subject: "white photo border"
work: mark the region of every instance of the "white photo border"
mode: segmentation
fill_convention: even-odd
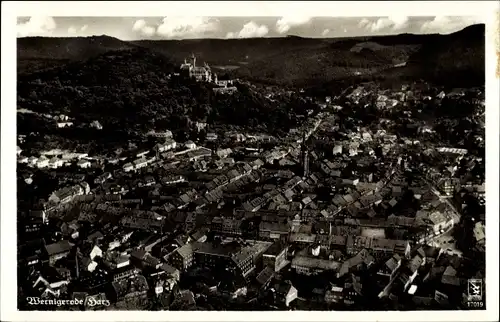
[[[499,17],[500,7],[497,1],[350,1],[327,2],[307,1],[286,2],[276,1],[213,1],[190,2],[174,1],[161,2],[136,1],[119,3],[112,1],[27,1],[23,2],[2,2],[2,67],[1,156],[1,310],[1,320],[12,321],[203,321],[358,321],[366,320],[393,321],[498,321],[498,266],[499,160],[499,88],[500,68],[498,64],[500,49],[498,35],[500,28]],[[282,312],[177,312],[173,311],[161,312],[135,311],[117,312],[17,312],[16,203],[16,161],[15,157],[16,139],[16,17],[21,16],[153,16],[165,15],[190,16],[282,16],[294,12],[317,17],[336,17],[405,16],[476,16],[485,18],[486,28],[486,199],[487,226],[486,295],[487,311],[402,311],[384,312],[304,311]]]

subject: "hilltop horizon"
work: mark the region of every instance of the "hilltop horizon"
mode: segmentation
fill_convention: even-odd
[[[290,36],[305,38],[335,38],[381,36],[404,34],[448,34],[459,31],[469,26],[485,22],[482,18],[469,16],[435,16],[349,17],[317,17],[298,14],[294,16],[269,17],[263,16],[229,17],[204,16],[198,17],[188,16],[146,17],[18,17],[17,24],[17,35],[22,37],[31,36],[64,37],[107,35],[125,41],[150,40],[228,39],[255,38],[278,38]]]
[[[264,39],[280,39],[289,38],[312,39],[318,40],[319,39],[336,39],[359,38],[384,37],[392,36],[411,35],[419,36],[432,35],[448,35],[460,32],[467,29],[481,27],[485,27],[485,23],[476,23],[467,26],[459,30],[451,32],[425,32],[417,33],[409,32],[391,33],[372,35],[371,34],[355,36],[321,36],[311,37],[294,34],[288,34],[280,36],[245,37],[231,38],[215,37],[193,38],[174,38],[166,39],[156,38],[152,39],[147,37],[143,37],[134,39],[123,39],[106,33],[89,35],[83,35],[53,36],[49,35],[41,36],[18,36],[17,39],[36,38],[66,39],[79,38],[90,38],[109,37],[126,42],[149,41],[189,41],[212,40],[241,40]]]

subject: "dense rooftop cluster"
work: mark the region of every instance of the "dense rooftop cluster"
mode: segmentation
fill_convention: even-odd
[[[71,309],[227,310],[274,309],[382,309],[467,308],[467,279],[484,279],[484,94],[479,90],[439,90],[422,83],[412,83],[395,90],[383,90],[372,84],[363,84],[346,90],[344,94],[325,98],[304,97],[303,101],[316,108],[303,109],[300,125],[282,136],[241,128],[228,129],[206,121],[193,122],[188,139],[165,129],[145,132],[142,138],[130,140],[117,148],[113,156],[52,148],[31,156],[22,149],[30,137],[20,136],[18,142],[18,234],[20,309],[31,309],[23,298],[34,296],[52,299],[82,299],[84,304]],[[271,103],[278,95],[302,95],[298,93],[276,93],[270,88],[262,88],[263,94]],[[467,117],[461,118],[445,113],[454,108]]]

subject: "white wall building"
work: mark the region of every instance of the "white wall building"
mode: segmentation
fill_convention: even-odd
[[[77,162],[77,165],[82,168],[89,168],[91,166],[91,162],[88,160],[86,160],[82,159]]]

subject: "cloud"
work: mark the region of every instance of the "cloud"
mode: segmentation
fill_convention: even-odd
[[[17,34],[22,37],[27,36],[41,36],[45,35],[50,34],[56,29],[57,25],[55,21],[52,17],[43,16],[41,17],[31,17],[26,21],[22,23],[17,24]]]
[[[409,18],[405,16],[395,16],[393,17],[386,17],[380,18],[375,21],[371,21],[365,18],[364,18],[359,22],[358,27],[368,30],[372,32],[387,31],[394,31],[401,30],[407,27],[409,22]]]
[[[358,28],[359,27],[364,29],[369,25],[373,22],[370,22],[367,18],[363,18],[358,24]]]
[[[158,27],[156,31],[158,35],[167,38],[197,38],[205,36],[210,33],[217,31],[219,28],[219,20],[214,18],[202,17],[194,17],[185,16],[181,17],[165,17],[162,22]]]
[[[322,36],[326,36],[329,32],[330,34],[330,29],[325,29],[324,31],[323,29]]]
[[[435,16],[432,20],[424,22],[420,28],[421,32],[426,33],[451,33],[462,29],[470,25],[480,23],[485,23],[480,18],[476,17],[470,17],[458,16],[460,17]]]
[[[141,31],[146,25],[146,21],[142,19],[136,21],[135,22],[132,28],[133,31]]]
[[[83,25],[82,27],[78,28],[74,26],[70,26],[68,29],[68,33],[69,35],[73,35],[85,32],[87,30],[88,26],[89,25]]]
[[[142,34],[144,34],[146,36],[151,36],[155,35],[156,31],[155,27],[149,26],[144,26],[142,30]]]
[[[259,25],[253,21],[249,21],[251,22],[246,23],[239,32],[228,32],[226,36],[226,38],[253,38],[262,37],[268,34],[269,30],[267,26],[265,25]]]
[[[311,21],[311,17],[301,16],[284,16],[286,17],[281,17],[276,23],[276,31],[281,34],[288,32],[291,28],[309,23]]]
[[[147,25],[146,21],[142,19],[140,19],[136,21],[135,22],[132,28],[133,31],[140,34],[144,36],[150,37],[155,35],[156,33],[156,27]]]

